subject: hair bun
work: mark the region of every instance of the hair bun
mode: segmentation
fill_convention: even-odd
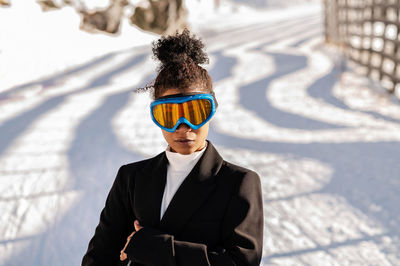
[[[198,65],[210,62],[205,51],[203,51],[204,45],[200,39],[196,38],[196,36],[191,36],[188,29],[184,29],[183,33],[178,33],[165,37],[166,36],[161,37],[157,42],[153,42],[153,46],[152,50],[155,58],[160,61],[163,67],[169,64],[174,63],[181,63],[191,59],[194,63]]]

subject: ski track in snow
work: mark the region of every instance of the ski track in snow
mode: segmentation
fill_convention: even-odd
[[[352,65],[342,66],[337,53],[322,45],[322,19],[318,11],[311,15],[276,22],[264,21],[245,27],[237,26],[223,29],[203,28],[199,32],[206,42],[211,59],[210,71],[220,105],[211,125],[209,137],[226,160],[251,168],[260,174],[263,190],[265,224],[263,265],[400,265],[400,213],[397,204],[400,200],[399,158],[400,154],[400,105],[370,88],[369,80],[354,73]],[[166,144],[159,129],[153,125],[148,112],[149,95],[132,93],[132,89],[144,85],[154,77],[154,66],[148,50],[142,47],[110,53],[59,74],[16,86],[0,95],[0,211],[0,264],[5,265],[79,265],[96,225],[107,194],[120,165],[150,157],[162,151]]]

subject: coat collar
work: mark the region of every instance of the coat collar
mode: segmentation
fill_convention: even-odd
[[[144,226],[148,225],[154,227],[158,227],[166,232],[174,235],[178,235],[180,231],[189,220],[194,213],[208,197],[215,187],[215,177],[220,169],[223,161],[222,157],[218,153],[209,140],[206,150],[200,159],[178,189],[171,201],[160,222],[160,211],[162,198],[165,186],[168,161],[164,152],[153,158],[152,163],[147,164],[143,169],[142,174],[144,178],[140,178],[137,182],[135,191],[138,192],[135,198],[135,208],[141,211],[140,218],[138,214],[138,219],[142,222]]]

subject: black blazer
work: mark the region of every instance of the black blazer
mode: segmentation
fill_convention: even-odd
[[[133,222],[137,219],[144,228],[135,233],[128,246],[126,252],[133,265],[203,266],[210,265],[259,265],[261,260],[263,235],[263,212],[261,186],[259,177],[255,172],[229,163],[223,160],[210,141],[205,152],[177,191],[160,222],[160,210],[166,179],[168,161],[164,152],[150,159],[122,166],[119,170],[100,217],[100,221],[82,262],[83,266],[101,266],[126,265],[128,259],[123,263],[119,262],[119,256],[128,236],[134,231]]]

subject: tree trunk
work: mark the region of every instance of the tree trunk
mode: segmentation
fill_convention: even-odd
[[[10,1],[6,0],[0,0],[0,6],[9,7],[11,5]]]
[[[101,31],[114,34],[119,32],[120,23],[123,16],[123,12],[124,8],[128,5],[128,0],[113,0],[109,7],[104,10],[92,12],[80,11],[83,17],[80,28],[84,30],[90,32],[94,32]]]
[[[167,35],[175,33],[176,31],[181,32],[187,25],[186,19],[187,15],[186,11],[183,5],[183,0],[149,0],[149,7],[136,7],[134,13],[130,19],[131,23],[146,31],[154,32],[154,33]]]

